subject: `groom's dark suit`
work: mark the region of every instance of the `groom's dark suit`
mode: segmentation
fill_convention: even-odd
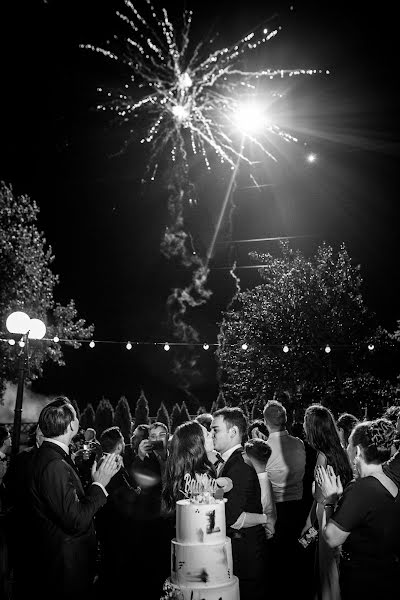
[[[219,474],[220,477],[229,477],[233,483],[233,489],[223,497],[227,498],[226,511],[227,534],[232,540],[233,566],[234,573],[239,579],[241,600],[255,600],[265,597],[266,541],[264,529],[262,525],[236,530],[231,528],[242,512],[258,513],[262,514],[261,493],[257,474],[253,467],[245,462],[243,456],[243,448],[237,448],[227,460]]]
[[[96,556],[96,540],[93,522],[93,517],[97,510],[106,503],[107,498],[100,486],[92,484],[85,493],[74,465],[68,454],[58,445],[45,441],[35,454],[32,460],[29,493],[29,506],[31,522],[30,530],[33,565],[36,571],[35,580],[32,584],[37,585],[37,597],[75,600],[88,597],[91,584],[93,580]]]

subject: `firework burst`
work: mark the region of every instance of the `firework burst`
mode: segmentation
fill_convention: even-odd
[[[240,59],[246,53],[253,51],[269,41],[278,33],[278,29],[260,28],[248,34],[231,46],[207,52],[211,44],[205,43],[192,46],[190,38],[192,11],[184,11],[182,26],[179,31],[175,29],[165,8],[158,14],[150,0],[144,0],[144,8],[140,13],[130,0],[125,0],[126,14],[116,12],[128,30],[120,52],[86,44],[80,46],[99,53],[110,59],[124,63],[128,67],[130,80],[125,86],[124,91],[106,91],[106,100],[98,105],[99,110],[111,110],[119,121],[129,127],[130,134],[127,143],[137,135],[139,118],[143,117],[148,126],[140,142],[150,146],[147,178],[154,180],[161,155],[168,154],[173,162],[179,164],[187,172],[189,155],[201,155],[207,168],[211,168],[211,154],[234,169],[238,159],[251,163],[238,140],[238,133],[244,135],[272,160],[276,160],[274,155],[263,141],[248,127],[248,116],[256,117],[258,130],[262,133],[262,139],[269,134],[290,142],[298,142],[297,138],[267,120],[263,114],[257,114],[257,107],[248,98],[255,93],[257,80],[319,73],[323,71],[300,69],[285,70],[269,69],[251,72],[239,69]],[[128,92],[133,88],[142,95],[135,100]]]

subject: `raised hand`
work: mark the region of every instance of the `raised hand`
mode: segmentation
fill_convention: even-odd
[[[121,456],[114,454],[109,454],[100,463],[98,467],[96,460],[92,467],[92,477],[93,481],[102,484],[105,488],[111,479],[120,469],[122,464],[122,460]]]
[[[340,478],[341,477],[337,478],[332,468],[328,466],[329,474],[322,465],[316,466],[315,479],[319,486],[323,497],[324,497],[325,501],[330,501],[333,503],[336,503],[338,496],[344,491],[340,482]],[[337,485],[339,480],[339,486]]]

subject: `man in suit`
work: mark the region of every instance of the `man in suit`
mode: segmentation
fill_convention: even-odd
[[[74,408],[67,398],[59,397],[42,409],[38,425],[43,434],[43,443],[32,458],[31,471],[29,483],[29,509],[30,525],[27,535],[32,560],[31,583],[33,596],[46,600],[53,600],[55,596],[59,600],[86,600],[90,597],[95,568],[97,544],[94,530],[93,515],[107,502],[107,492],[105,488],[120,468],[120,461],[117,456],[111,454],[101,462],[99,468],[95,462],[92,469],[93,482],[85,493],[74,464],[69,455],[69,445],[79,429],[79,422]]]
[[[242,439],[247,430],[246,418],[241,408],[224,408],[214,412],[212,426],[214,448],[220,454],[222,463],[217,472],[218,477],[229,477],[233,483],[233,489],[224,495],[227,499],[226,514],[227,535],[232,539],[233,567],[234,573],[239,579],[241,600],[261,600],[265,597],[266,539],[264,529],[261,523],[266,521],[261,504],[261,492],[258,476],[252,465],[246,462],[243,454]],[[243,526],[238,530],[238,522]]]
[[[108,497],[107,502],[95,515],[95,524],[101,551],[98,585],[100,596],[107,599],[114,594],[121,595],[131,586],[133,579],[137,579],[142,576],[138,567],[135,552],[141,551],[135,543],[137,532],[135,525],[135,511],[136,501],[141,491],[141,488],[135,488],[128,472],[123,465],[107,486]],[[103,456],[112,453],[117,456],[123,455],[125,446],[124,439],[119,427],[114,426],[103,431],[100,438],[100,443]]]

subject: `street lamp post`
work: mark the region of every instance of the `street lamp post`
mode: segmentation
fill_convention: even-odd
[[[14,415],[14,419],[12,439],[12,455],[14,456],[18,453],[20,441],[24,384],[26,371],[29,359],[29,339],[42,339],[46,332],[46,328],[43,322],[38,319],[32,319],[25,313],[17,311],[9,315],[6,322],[7,329],[10,333],[19,334],[22,336],[19,342],[21,349],[19,360],[19,367],[17,391]]]

